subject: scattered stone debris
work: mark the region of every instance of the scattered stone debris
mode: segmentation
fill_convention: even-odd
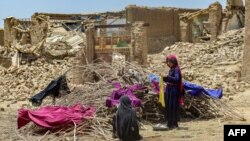
[[[1,98],[0,101],[6,101],[13,102],[17,100],[18,101],[26,101],[31,96],[45,88],[48,83],[55,78],[60,74],[62,74],[71,67],[72,58],[66,58],[63,60],[52,60],[49,62],[45,60],[41,59],[35,61],[30,64],[20,65],[19,69],[15,67],[8,68],[1,67],[0,72],[0,90],[1,88],[0,94]]]
[[[2,111],[4,111],[6,110],[2,107],[1,106],[0,111],[4,112]]]
[[[46,36],[41,39],[33,44],[27,42],[22,44],[20,41],[13,42],[11,48],[0,48],[0,90],[1,88],[0,95],[2,97],[0,101],[7,101],[11,103],[15,103],[18,101],[23,101],[28,100],[28,98],[41,90],[45,88],[48,83],[59,75],[64,73],[66,71],[72,66],[74,58],[79,51],[86,46],[86,37],[85,33],[73,31],[67,31],[62,27],[50,27],[46,33]],[[41,32],[39,31],[31,31],[34,32]]]
[[[219,36],[217,40],[213,42],[195,43],[196,44],[180,42],[173,45],[165,48],[162,54],[157,54],[149,56],[148,60],[153,72],[168,72],[161,61],[165,59],[164,56],[168,54],[175,54],[178,56],[184,79],[201,85],[208,88],[218,88],[222,87],[224,96],[228,97],[236,94],[243,91],[250,86],[249,84],[241,80],[241,70],[243,55],[243,50],[244,46],[243,42],[244,36],[244,28],[239,30],[233,30]]]
[[[1,40],[0,53],[0,102],[6,102],[6,108],[1,107],[0,111],[3,112],[8,109],[13,108],[11,104],[15,104],[21,101],[27,101],[30,97],[44,89],[50,81],[67,71],[67,79],[71,93],[63,96],[55,102],[58,105],[71,105],[79,102],[87,105],[91,105],[97,107],[95,117],[77,126],[72,126],[66,130],[47,131],[40,139],[51,140],[56,136],[58,140],[69,140],[73,136],[76,141],[76,130],[78,135],[94,137],[97,139],[112,140],[111,133],[112,128],[110,123],[115,110],[104,107],[105,98],[113,91],[112,81],[122,82],[123,86],[139,83],[146,87],[146,91],[138,91],[134,94],[142,101],[142,107],[137,108],[139,121],[146,121],[151,123],[160,122],[164,120],[163,108],[158,104],[158,95],[154,93],[150,86],[146,81],[148,73],[153,73],[157,74],[168,71],[163,63],[166,54],[177,54],[184,79],[208,88],[223,88],[226,100],[234,100],[234,95],[250,87],[249,83],[247,83],[241,80],[241,71],[243,55],[243,51],[244,29],[229,31],[218,36],[220,29],[220,25],[224,26],[222,32],[226,31],[226,24],[221,23],[223,18],[222,8],[218,2],[214,4],[217,8],[205,12],[210,19],[210,32],[203,26],[210,41],[204,40],[198,40],[202,43],[195,43],[178,42],[173,45],[166,47],[162,53],[147,56],[148,53],[157,52],[169,43],[179,41],[179,30],[187,29],[182,36],[189,38],[181,41],[191,41],[191,37],[188,33],[194,32],[189,29],[189,24],[172,24],[175,34],[170,30],[168,25],[160,26],[161,16],[168,19],[166,15],[160,13],[173,13],[173,15],[168,14],[172,19],[176,23],[180,22],[178,16],[182,10],[194,12],[191,17],[199,15],[208,9],[201,10],[175,9],[170,10],[163,7],[154,22],[154,15],[146,14],[144,18],[148,17],[150,20],[133,21],[126,25],[132,24],[131,41],[131,45],[124,54],[112,53],[112,65],[99,58],[101,63],[94,61],[95,43],[94,33],[96,26],[93,26],[96,21],[99,28],[107,26],[114,27],[120,25],[104,24],[97,20],[97,17],[90,14],[86,20],[78,20],[77,24],[71,24],[75,29],[69,27],[64,23],[50,24],[58,21],[48,16],[41,14],[34,14],[31,19],[27,21],[10,17],[5,19],[5,27],[4,46]],[[195,118],[206,118],[222,116],[235,117],[239,119],[243,119],[235,110],[228,106],[222,101],[204,95],[197,97],[185,95],[185,105],[182,109],[182,117]],[[31,134],[42,130],[35,125],[31,125],[15,133],[20,137],[25,136],[29,138]],[[88,23],[91,23],[91,36],[88,35]],[[58,16],[62,19],[70,15],[58,15],[56,13],[54,18]],[[79,77],[79,81],[73,79],[78,85],[72,82],[72,77]],[[51,105],[51,101],[45,101],[43,105]],[[171,31],[172,35],[166,38],[167,31]],[[126,16],[131,17],[133,12],[129,11]],[[28,104],[22,106],[30,108],[35,108]],[[243,22],[242,12],[238,18]],[[238,10],[234,9],[234,20]],[[128,61],[137,61],[137,65],[133,62],[126,62]],[[136,16],[141,13],[136,10]],[[243,25],[235,28],[236,29],[243,27]],[[122,17],[126,14],[123,14],[117,17]],[[106,14],[104,21],[108,19]],[[69,18],[69,22],[75,21]],[[131,19],[139,20],[136,17]],[[89,44],[89,40],[94,41]],[[81,81],[84,77],[85,81]],[[90,62],[87,60],[91,58]]]

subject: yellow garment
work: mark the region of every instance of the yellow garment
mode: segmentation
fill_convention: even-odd
[[[165,103],[164,94],[164,84],[163,77],[160,77],[159,86],[160,89],[159,94],[159,102],[161,103],[162,107],[165,107]]]

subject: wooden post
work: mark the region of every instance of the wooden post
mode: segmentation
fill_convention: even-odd
[[[86,32],[87,44],[86,49],[87,63],[93,63],[94,59],[95,49],[95,43],[94,45],[95,39],[95,28],[90,26],[91,27],[88,27]]]

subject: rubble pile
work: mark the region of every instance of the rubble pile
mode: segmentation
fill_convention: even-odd
[[[63,60],[50,60],[50,62],[47,61],[43,59],[39,59],[35,61],[30,64],[20,65],[20,67],[19,68],[15,67],[7,68],[9,69],[2,67],[0,69],[0,94],[1,98],[0,101],[8,101],[11,103],[15,103],[18,101],[23,101],[27,100],[33,95],[44,89],[48,84],[51,80],[55,79],[58,75],[62,74],[70,68],[72,64],[72,58],[66,58]]]
[[[213,42],[197,43],[186,43],[180,42],[173,45],[165,48],[162,54],[153,55],[149,57],[149,61],[151,68],[154,72],[167,72],[163,66],[162,62],[166,54],[177,54],[179,61],[182,71],[184,79],[203,86],[209,88],[218,88],[222,87],[224,96],[231,97],[238,92],[242,92],[249,87],[249,84],[240,80],[241,74],[241,64],[243,56],[243,51],[244,43],[243,45],[244,33],[244,28],[239,30],[233,30],[223,34],[219,36],[217,40]]]
[[[0,94],[1,98],[0,101],[7,101],[11,103],[15,103],[18,101],[22,101],[26,100],[36,93],[44,89],[49,82],[57,77],[62,74],[70,68],[71,68],[74,61],[74,58],[81,49],[85,47],[86,43],[86,37],[84,33],[80,32],[70,31],[70,32],[61,27],[50,27],[46,37],[42,42],[33,45],[29,44],[22,44],[19,42],[13,43],[13,46],[10,48],[1,48],[0,53],[0,58],[10,61],[8,64],[3,64],[1,60],[0,69]],[[38,51],[37,47],[41,48]],[[37,51],[33,52],[34,48]],[[9,64],[12,65],[9,67]]]
[[[80,48],[84,47],[86,43],[85,42],[85,34],[72,29],[68,32],[67,27],[64,27],[62,23],[58,24],[59,23],[50,22],[49,17],[44,15],[34,14],[30,21],[24,21],[17,19],[13,17],[6,18],[5,23],[4,22],[6,36],[5,37],[5,45],[9,52],[4,54],[6,56],[12,57],[14,52],[18,51],[20,53],[32,54],[37,57],[45,56],[57,59],[61,59],[67,56],[74,56],[76,52],[78,52]]]
[[[71,57],[75,56],[78,51],[86,45],[86,37],[85,33],[79,32],[75,32],[73,31],[69,32],[65,30],[65,29],[61,27],[56,27],[58,28],[52,28],[48,34],[44,46],[45,56],[50,58],[57,59],[62,59],[67,56],[71,56]]]

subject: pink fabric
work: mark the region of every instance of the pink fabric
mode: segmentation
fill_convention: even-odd
[[[95,111],[95,107],[84,107],[84,106],[80,104],[76,104],[76,105],[68,107],[64,106],[46,106],[36,110],[20,109],[18,112],[18,121],[17,119],[18,125],[18,129],[19,129],[27,124],[31,121],[32,121],[36,124],[42,127],[49,128],[51,128],[72,123],[74,122],[77,124],[81,123],[84,119],[88,119],[93,117]]]

